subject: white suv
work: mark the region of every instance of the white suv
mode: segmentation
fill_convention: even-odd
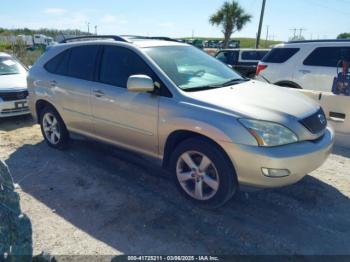
[[[313,90],[326,91],[330,92],[332,89],[333,80],[337,73],[337,67],[341,65],[340,61],[345,60],[350,61],[350,40],[316,40],[314,41],[303,41],[291,42],[278,45],[267,54],[258,65],[257,70],[257,79],[263,79],[271,83],[281,86]]]

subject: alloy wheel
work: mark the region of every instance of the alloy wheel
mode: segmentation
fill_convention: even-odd
[[[43,126],[43,130],[46,138],[51,144],[55,145],[59,143],[61,136],[60,130],[58,124],[58,122],[55,116],[51,113],[46,113],[43,118],[42,122]]]
[[[176,172],[177,178],[182,188],[188,195],[197,200],[204,201],[208,200],[214,197],[219,189],[219,185],[220,181],[218,172],[214,164],[207,156],[202,153],[194,151],[189,151],[182,154],[178,159],[176,167]]]

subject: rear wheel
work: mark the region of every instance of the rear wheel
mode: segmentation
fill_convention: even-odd
[[[45,140],[49,146],[59,149],[63,149],[67,147],[69,139],[69,134],[64,123],[62,119],[55,109],[48,106],[43,109],[40,113],[40,120],[41,130]]]
[[[237,180],[235,172],[230,161],[222,149],[212,142],[203,138],[192,138],[181,143],[175,150],[171,158],[171,170],[176,183],[179,189],[185,196],[201,206],[205,208],[216,208],[221,206],[227,202],[233,196],[237,189]]]

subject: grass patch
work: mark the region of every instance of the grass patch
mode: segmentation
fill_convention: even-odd
[[[2,42],[0,42],[0,52],[4,52],[14,56],[15,57],[25,65],[28,66],[33,65],[35,62],[43,53],[45,51],[44,48],[40,47],[33,49],[27,49],[24,44],[23,44],[19,42],[14,44]]]
[[[240,42],[240,48],[255,48],[256,40],[255,38],[230,38],[233,40],[239,40]],[[262,39],[261,38],[260,44],[260,48],[269,48],[277,44],[282,43],[282,41],[274,41],[270,40],[266,41]],[[223,38],[218,38],[200,37],[195,37],[195,39],[204,40],[208,41],[209,40],[214,40],[223,41]],[[184,38],[180,38],[184,40],[187,39],[193,39],[190,37],[186,37]]]

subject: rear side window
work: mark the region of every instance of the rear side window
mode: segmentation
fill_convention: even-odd
[[[88,46],[81,46],[72,48],[61,53],[52,59],[44,66],[47,71],[51,73],[61,75],[73,77],[86,80],[93,80],[94,71],[97,55],[99,47],[90,45]]]
[[[267,51],[243,51],[242,54],[242,60],[249,60],[258,61],[262,60],[262,58],[269,52]]]
[[[62,60],[64,60],[68,58],[69,56],[69,50],[61,53],[53,58],[48,62],[45,64],[44,68],[49,72],[54,74],[58,74],[58,68],[61,64],[62,66]],[[67,61],[66,62],[67,64]]]
[[[112,46],[106,46],[104,49],[100,70],[100,82],[107,84],[113,85],[119,87],[126,88],[128,78],[132,75],[136,75],[140,74],[149,76],[153,79],[155,79],[153,72],[143,60],[143,59],[136,54],[130,50],[125,48]]]
[[[295,55],[300,49],[298,48],[273,48],[262,60],[262,62],[273,63],[283,63],[285,62]]]
[[[337,65],[342,66],[338,63],[342,60],[345,60],[350,61],[350,47],[319,47],[321,48],[316,48],[305,60],[303,64],[305,65],[312,66],[334,67],[337,67]]]

